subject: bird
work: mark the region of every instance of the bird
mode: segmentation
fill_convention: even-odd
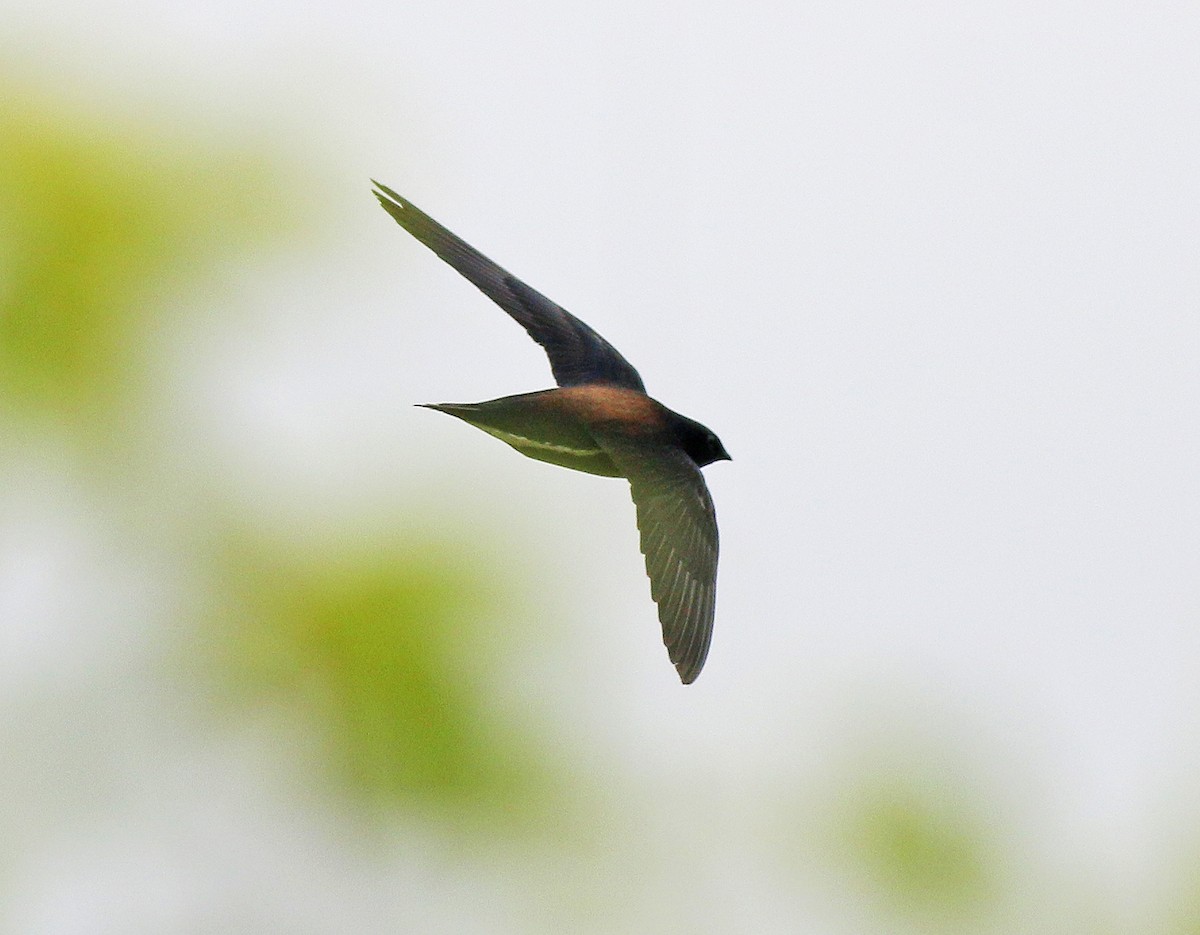
[[[527,457],[591,474],[624,478],[629,482],[637,516],[640,544],[668,655],[684,685],[694,682],[704,665],[712,641],[719,542],[713,502],[700,468],[730,458],[719,438],[706,426],[671,410],[647,394],[640,374],[615,348],[588,325],[505,270],[388,187],[372,179],[374,196],[398,224],[510,315],[546,352],[557,387],[475,403],[431,403],[418,405],[451,415],[501,440]]]

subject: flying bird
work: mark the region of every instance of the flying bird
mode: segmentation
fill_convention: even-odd
[[[628,479],[636,509],[641,549],[669,656],[684,684],[694,682],[704,664],[712,638],[718,553],[718,533],[713,503],[699,468],[730,457],[718,437],[706,427],[671,410],[646,394],[643,381],[633,366],[592,328],[493,262],[388,187],[374,181],[378,202],[400,225],[509,314],[547,353],[557,388],[474,403],[422,404],[460,419],[500,439],[527,457],[589,473]]]

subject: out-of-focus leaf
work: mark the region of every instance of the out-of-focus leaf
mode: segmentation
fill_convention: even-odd
[[[370,800],[472,820],[524,820],[544,809],[548,759],[525,731],[491,704],[482,674],[494,667],[506,615],[512,614],[510,590],[494,571],[469,560],[470,545],[465,542],[457,552],[427,541],[331,543],[324,549],[307,551],[244,539],[226,556],[225,571],[235,601],[219,627],[223,658],[232,665],[246,698],[262,698],[267,693],[290,704],[320,730],[348,788]]]
[[[885,770],[847,783],[840,792],[835,814],[834,836],[848,870],[878,906],[928,926],[947,925],[960,928],[968,921],[984,918],[997,899],[1002,885],[996,836],[981,818],[983,811],[972,789],[959,787],[948,781],[926,775],[895,774]]]
[[[866,792],[860,811],[849,827],[864,866],[878,883],[902,902],[955,906],[974,902],[987,892],[989,880],[979,829],[955,804],[949,790],[883,786]]]
[[[273,173],[263,153],[222,145],[196,133],[172,135],[162,127],[134,124],[29,92],[26,88],[0,78],[0,411],[14,418],[50,420],[97,442],[122,432],[125,404],[144,383],[143,357],[184,291],[177,288],[208,268],[215,257],[281,230],[281,199],[268,197]]]

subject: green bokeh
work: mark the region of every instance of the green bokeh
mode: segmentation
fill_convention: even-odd
[[[224,144],[210,136],[121,119],[32,91],[17,82],[0,78],[0,412],[15,420],[57,423],[84,441],[106,442],[130,429],[129,407],[146,388],[146,355],[201,273],[211,273],[214,259],[283,233],[284,199],[272,196],[272,162],[256,147]]]
[[[212,511],[191,511],[184,505],[196,494],[190,474],[175,475],[154,457],[135,482],[113,447],[145,438],[148,406],[172,328],[189,315],[219,312],[226,280],[241,266],[255,266],[286,242],[312,231],[297,214],[299,179],[282,171],[268,146],[204,127],[192,119],[152,123],[84,107],[0,77],[0,429],[8,439],[29,428],[38,440],[49,430],[82,453],[87,471],[117,466],[116,500],[129,508],[129,532],[140,539],[190,542],[186,563],[204,580],[190,604],[180,608],[179,633],[194,625],[211,641],[232,696],[251,704],[269,699],[289,706],[347,789],[360,801],[433,813],[461,822],[528,822],[552,806],[546,748],[524,722],[497,705],[485,686],[509,640],[515,589],[472,542],[448,543],[420,535],[385,541],[363,529],[312,548],[223,521],[234,490],[211,489]]]
[[[970,919],[986,918],[1002,892],[1000,849],[995,831],[982,817],[987,811],[966,785],[930,776],[894,775],[885,771],[875,774],[868,772],[844,789],[838,809],[837,836],[851,870],[882,908],[929,925],[945,922],[953,927]]]
[[[220,576],[232,598],[215,631],[224,670],[236,673],[234,692],[248,702],[282,701],[323,737],[345,788],[363,802],[425,812],[461,825],[538,823],[552,803],[549,756],[530,725],[497,706],[488,689],[505,656],[520,645],[512,591],[500,570],[480,560],[470,543],[438,543],[418,535],[406,540],[327,541],[317,548],[300,549],[255,537],[230,537]]]
[[[988,891],[988,877],[976,830],[967,821],[930,797],[915,795],[904,789],[880,789],[867,801],[858,821],[857,834],[864,862],[880,884],[902,901],[918,906],[923,904],[962,905],[974,902]]]

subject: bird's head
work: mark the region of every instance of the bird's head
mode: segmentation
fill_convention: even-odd
[[[681,421],[679,434],[682,447],[697,465],[701,467],[720,460],[731,460],[721,441],[711,430],[699,423],[684,417],[679,417]]]

